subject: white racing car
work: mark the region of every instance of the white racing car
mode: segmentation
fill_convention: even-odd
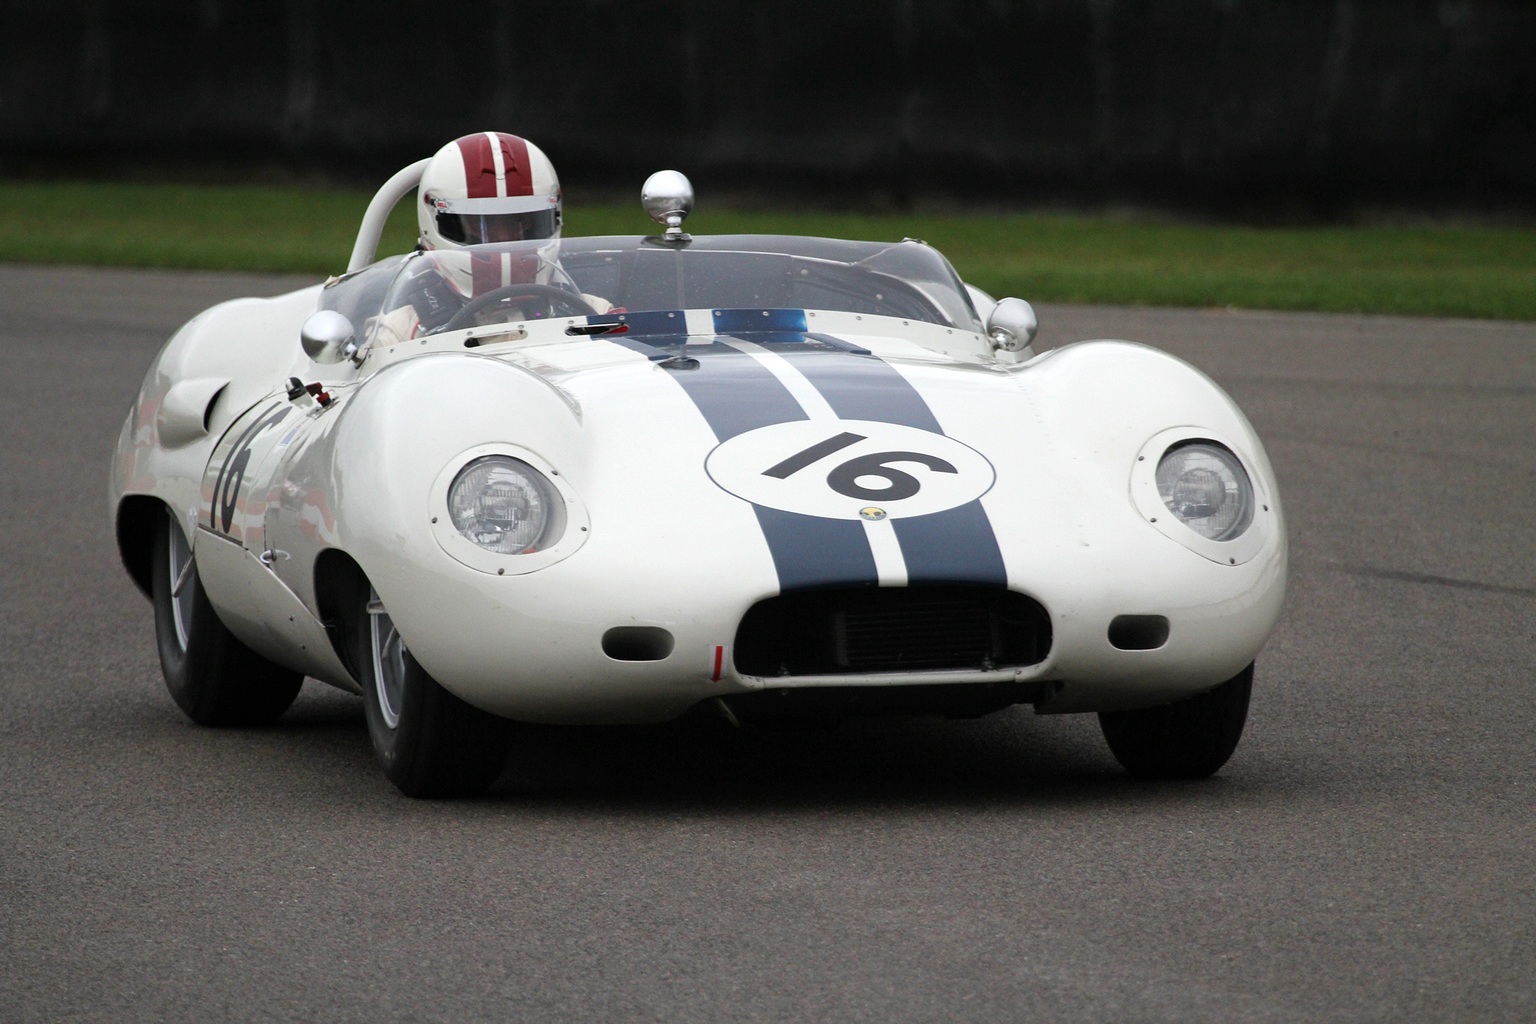
[[[373,747],[388,777],[408,795],[470,794],[490,786],[516,743],[516,723],[649,723],[707,711],[739,724],[888,713],[976,716],[1024,702],[1042,713],[1097,712],[1112,753],[1133,775],[1209,776],[1230,758],[1245,722],[1255,658],[1278,619],[1286,578],[1286,535],[1273,474],[1259,439],[1235,404],[1203,374],[1161,351],[1121,341],[1087,341],[1034,355],[1035,314],[1021,299],[989,300],[927,245],[772,236],[691,237],[681,229],[693,195],[680,173],[660,172],[642,194],[664,234],[499,244],[371,261],[385,213],[412,183],[397,174],[369,207],[347,276],[286,295],[222,303],[183,326],[154,361],[120,435],[111,479],[111,513],[126,570],[152,600],[164,679],[180,708],[203,725],[255,725],[277,720],[308,676],[362,694]],[[422,310],[425,293],[466,296],[456,309]]]

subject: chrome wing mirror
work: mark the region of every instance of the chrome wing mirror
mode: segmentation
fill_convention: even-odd
[[[301,327],[301,344],[307,356],[318,364],[332,364],[349,361],[360,365],[366,352],[356,341],[353,326],[349,318],[334,310],[320,310],[310,316]]]
[[[1026,356],[1032,352],[1031,346],[1038,330],[1038,322],[1032,306],[1025,300],[1010,297],[1001,299],[990,313],[987,323],[987,332],[994,349],[1003,354]]]

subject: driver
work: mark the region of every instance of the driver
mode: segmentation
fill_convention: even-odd
[[[406,304],[377,318],[374,343],[390,345],[441,329],[472,298],[515,284],[558,285],[569,289],[573,297],[580,294],[556,263],[562,218],[562,194],[554,166],[540,148],[519,136],[497,132],[481,132],[461,137],[439,149],[423,172],[418,188],[418,249],[443,255],[419,261],[420,267],[405,294]],[[520,253],[471,253],[461,251],[477,244],[548,239],[548,244]],[[593,295],[581,299],[601,313],[611,305]],[[539,303],[540,315],[549,308]]]

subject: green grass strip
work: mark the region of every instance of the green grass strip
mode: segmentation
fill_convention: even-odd
[[[1517,228],[1439,227],[1260,228],[1162,223],[1056,215],[871,215],[765,212],[708,204],[707,199],[687,224],[693,233],[761,232],[875,239],[923,238],[943,251],[967,280],[993,293],[1044,301],[1536,319],[1536,231]],[[344,270],[369,193],[276,187],[49,183],[13,181],[0,184],[0,261],[328,274]],[[568,203],[566,232],[571,235],[652,233],[638,204],[584,206],[574,198]],[[380,253],[405,251],[414,239],[413,211],[407,203],[396,209]]]

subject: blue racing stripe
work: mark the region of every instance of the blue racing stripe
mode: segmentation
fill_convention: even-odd
[[[930,515],[892,520],[892,524],[905,560],[909,584],[948,583],[983,583],[1006,587],[1006,570],[988,516],[978,499],[953,509]]]
[[[906,565],[909,584],[970,582],[1007,586],[1006,567],[992,527],[979,500],[928,516],[892,520]],[[781,350],[780,354],[817,389],[840,418],[895,423],[940,434],[945,433],[921,394],[891,365],[875,357],[833,357],[824,352]]]
[[[829,358],[822,352],[778,351],[780,355],[810,382],[841,418],[894,423],[942,434],[942,429],[923,398],[895,368],[878,358]]]
[[[754,505],[756,513],[774,560],[781,591],[830,586],[861,585],[875,586],[878,582],[878,573],[863,524],[856,521],[821,518]]]
[[[721,442],[746,431],[776,423],[808,419],[807,414],[773,374],[750,356],[726,345],[715,343],[708,345],[690,345],[686,353],[699,361],[696,369],[672,371],[672,375],[704,416]]]
[[[720,310],[715,313],[715,328],[763,345],[784,359],[820,393],[840,418],[898,424],[943,435],[942,429],[921,395],[894,367],[866,353],[832,350],[822,338],[805,336],[803,310]],[[698,367],[669,372],[697,407],[720,442],[771,424],[809,419],[805,411],[780,380],[751,355],[718,341],[686,348]],[[837,585],[878,585],[878,573],[865,528],[860,521],[825,518],[753,505],[774,561],[781,591]],[[909,584],[974,583],[1007,586],[1006,569],[990,522],[979,500],[943,512],[891,522],[903,555]],[[652,321],[644,326],[659,333],[635,337],[641,330],[632,324],[630,335],[605,338],[617,343],[657,344],[668,324]]]
[[[672,371],[671,376],[681,385],[720,441],[766,425],[808,419],[805,411],[777,379],[752,357],[733,348],[718,344],[689,346],[688,355],[698,360],[697,369]],[[874,585],[878,580],[875,564],[861,523],[827,519],[753,505],[773,559],[781,591],[820,586],[853,584]]]

